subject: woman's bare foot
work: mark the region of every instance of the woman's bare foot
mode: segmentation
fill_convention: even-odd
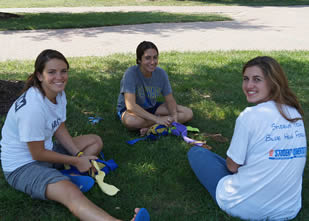
[[[141,208],[135,208],[134,213],[135,211],[134,217],[130,220],[133,221],[134,221],[136,216],[140,209]]]
[[[145,136],[149,129],[150,128],[141,128],[140,131],[140,136]]]

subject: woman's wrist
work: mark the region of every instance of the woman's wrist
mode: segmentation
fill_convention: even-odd
[[[77,152],[75,156],[77,157],[81,157],[84,153],[81,151],[78,152],[78,154]]]

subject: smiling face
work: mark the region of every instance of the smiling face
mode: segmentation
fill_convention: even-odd
[[[152,73],[155,69],[158,63],[158,54],[156,50],[152,48],[145,50],[143,55],[142,56],[139,65],[140,63],[141,72],[145,75],[143,76],[149,77],[153,74]]]
[[[37,73],[37,76],[39,80],[47,98],[54,103],[56,103],[56,97],[58,93],[63,91],[64,90],[67,83],[68,77],[68,68],[66,63],[62,60],[54,58],[46,62],[45,66],[42,73]]]
[[[270,98],[270,93],[271,89],[269,84],[262,71],[258,66],[252,66],[246,68],[243,75],[243,80],[242,87],[243,91],[246,96],[248,102],[257,104],[268,101]]]

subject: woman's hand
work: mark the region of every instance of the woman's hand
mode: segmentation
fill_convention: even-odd
[[[87,172],[92,166],[91,162],[90,161],[90,160],[94,160],[99,159],[95,156],[86,156],[82,155],[81,157],[78,157],[74,166],[77,167],[78,170],[83,173],[83,172]]]
[[[236,173],[238,172],[238,168],[242,165],[240,165],[236,163],[229,157],[226,158],[226,163],[228,170],[232,173]]]
[[[175,120],[171,117],[169,116],[157,116],[156,123],[162,125],[167,126],[165,127],[170,127],[172,122]]]
[[[172,122],[178,122],[178,117],[177,112],[171,116],[172,118]]]

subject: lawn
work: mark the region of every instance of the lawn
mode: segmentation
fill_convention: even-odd
[[[116,118],[115,110],[121,77],[126,69],[135,63],[135,56],[131,54],[116,54],[105,57],[95,57],[69,58],[71,68],[69,82],[66,90],[68,102],[67,126],[73,136],[89,133],[95,133],[100,135],[104,141],[104,152],[106,159],[114,159],[120,167],[106,177],[105,181],[118,187],[121,191],[114,197],[107,196],[96,186],[86,194],[92,201],[113,215],[124,220],[130,220],[134,207],[146,207],[150,213],[152,221],[181,221],[238,220],[227,215],[219,209],[210,196],[196,178],[190,168],[186,156],[190,146],[182,141],[179,137],[172,136],[162,137],[159,141],[150,142],[142,141],[130,147],[125,141],[138,137],[136,133],[127,131]],[[298,96],[306,114],[309,113],[308,93],[309,89],[309,51],[284,51],[272,52],[250,51],[238,51],[222,52],[213,52],[188,53],[170,52],[160,54],[160,66],[165,69],[169,75],[176,100],[180,103],[192,108],[195,116],[188,125],[201,129],[199,134],[189,133],[190,137],[200,140],[204,139],[203,133],[219,133],[231,140],[235,121],[239,113],[248,105],[241,89],[241,69],[244,62],[258,55],[267,55],[275,57],[286,71],[291,87]],[[56,203],[31,199],[30,197],[9,187],[0,172],[0,214],[1,220],[21,220],[26,221],[41,220],[75,220],[67,209]],[[24,80],[32,71],[34,61],[8,61],[0,63],[1,79]],[[307,162],[304,174],[303,203],[303,208],[294,220],[302,221],[309,220],[309,186],[309,170]],[[213,151],[224,157],[229,143],[220,143],[207,138],[207,143],[213,147]],[[105,119],[96,125],[88,124],[88,116],[99,116]],[[309,131],[309,121],[307,116],[304,123]],[[4,117],[0,117],[0,129],[3,125]]]
[[[0,8],[10,8],[21,7],[19,8],[27,7],[69,7],[92,6],[115,6],[126,5],[130,6],[135,5],[144,6],[152,5],[165,6],[169,5],[182,6],[193,6],[216,5],[234,5],[257,6],[276,6],[299,5],[309,5],[309,0],[252,0],[82,0],[84,1],[76,0],[19,0],[0,0]]]
[[[204,22],[221,21],[232,20],[229,17],[217,14],[192,14],[178,13],[156,12],[103,12],[99,13],[25,13],[18,13],[21,17],[0,20],[0,31],[9,30],[26,30],[49,29],[76,28],[101,27],[102,26],[127,25],[153,23],[163,23],[194,22]]]

